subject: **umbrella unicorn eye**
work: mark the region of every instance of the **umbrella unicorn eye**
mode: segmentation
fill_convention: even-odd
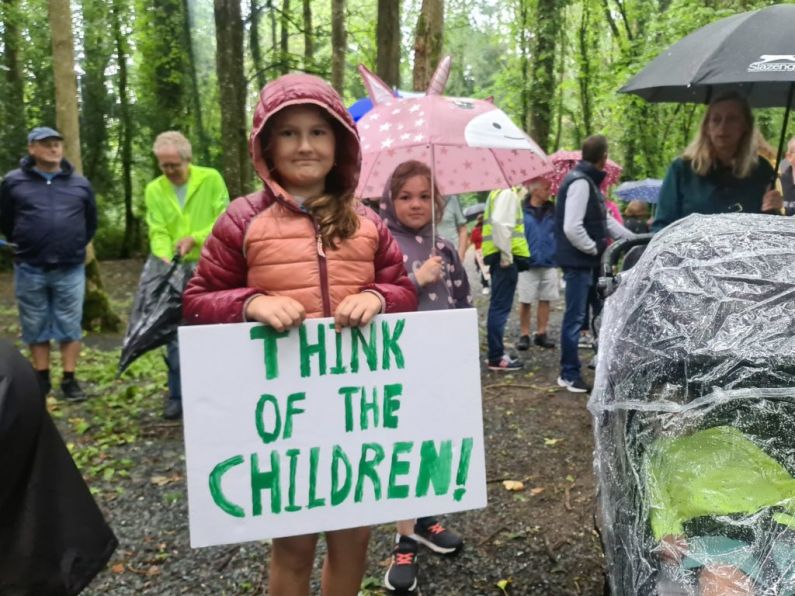
[[[465,126],[464,134],[467,146],[498,149],[529,149],[540,155],[544,155],[531,139],[509,119],[505,113],[498,109],[492,109],[478,115],[471,119]]]

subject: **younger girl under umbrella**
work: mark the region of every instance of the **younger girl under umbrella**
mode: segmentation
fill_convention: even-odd
[[[440,310],[472,307],[468,278],[455,247],[446,239],[437,236],[434,243],[432,219],[435,214],[437,223],[441,219],[444,208],[444,199],[431,184],[431,172],[427,165],[417,161],[406,161],[396,168],[387,184],[379,212],[403,252],[405,268],[419,295],[419,310]],[[416,589],[418,569],[417,556],[419,542],[441,555],[454,555],[464,546],[461,538],[443,527],[434,517],[414,519],[397,522],[397,534],[391,564],[385,575],[385,586],[391,590],[412,591]]]

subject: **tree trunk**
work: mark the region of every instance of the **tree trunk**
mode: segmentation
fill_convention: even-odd
[[[248,185],[248,156],[246,138],[246,117],[245,112],[246,84],[243,67],[243,41],[244,31],[239,0],[214,0],[217,45],[216,62],[221,110],[221,141],[223,157],[223,171],[225,180],[231,196],[236,197],[244,195]]]
[[[192,36],[191,32],[194,26],[193,19],[191,15],[189,0],[183,0],[184,23],[183,34],[189,66],[192,111],[195,130],[194,139],[199,142],[194,145],[194,150],[202,164],[209,164],[209,147],[210,143],[204,125],[200,90],[198,79]],[[195,150],[196,145],[198,145],[198,151]]]
[[[308,71],[311,70],[314,64],[314,37],[312,17],[311,0],[303,0],[303,16],[304,38],[304,69]]]
[[[64,155],[72,164],[77,172],[83,174],[80,147],[78,97],[74,66],[74,52],[70,0],[49,0],[48,13],[51,26],[53,53],[53,68],[56,97],[56,127],[64,138]]]
[[[521,121],[523,130],[528,130],[529,124],[530,83],[529,76],[530,67],[529,64],[529,37],[530,33],[528,25],[528,0],[518,0],[518,19],[520,46],[520,53],[521,75],[522,82],[520,91],[521,113]]]
[[[432,75],[440,59],[443,46],[444,0],[422,0],[422,5],[416,28],[414,54],[413,87],[415,91],[425,91]]]
[[[581,110],[583,123],[583,132],[582,137],[586,137],[592,135],[592,119],[590,82],[591,84],[591,69],[590,56],[594,49],[590,43],[590,38],[588,24],[590,16],[587,0],[582,3],[582,9],[581,20],[578,33],[579,67],[578,81],[579,85]]]
[[[122,21],[127,15],[123,13],[123,0],[114,0],[112,10],[112,29],[116,52],[116,60],[118,67],[118,95],[120,107],[119,122],[119,140],[122,174],[122,183],[124,206],[124,235],[122,245],[120,249],[120,258],[129,258],[135,251],[139,244],[140,223],[133,210],[132,177],[132,149],[133,127],[129,103],[127,58],[129,49],[126,36],[122,34],[121,25]]]
[[[281,25],[280,48],[280,74],[287,74],[290,70],[289,38],[290,0],[282,0],[282,4],[280,24]]]
[[[249,21],[250,26],[249,35],[249,43],[255,75],[255,79],[257,83],[257,90],[261,90],[265,85],[267,81],[265,74],[265,68],[262,57],[262,53],[260,41],[260,33],[259,29],[263,9],[257,0],[251,0],[250,16]]]
[[[0,109],[0,116],[4,124],[0,130],[0,173],[16,167],[19,159],[25,152],[27,127],[24,111],[20,109],[24,104],[24,78],[20,63],[21,37],[17,19],[21,16],[19,12],[18,0],[3,0],[3,17],[1,37],[4,50],[2,60],[5,73],[5,79],[2,91],[2,105]]]
[[[343,95],[344,89],[344,72],[346,55],[347,35],[345,20],[345,0],[332,0],[332,70],[331,83],[340,95]]]
[[[376,72],[383,81],[395,89],[400,86],[400,44],[401,40],[400,19],[400,0],[378,0],[377,33],[376,31],[377,47]]]
[[[79,174],[82,170],[80,147],[77,87],[75,77],[71,11],[69,0],[49,0],[48,11],[53,48],[53,66],[56,96],[56,126],[64,137],[64,153]],[[86,275],[86,290],[83,308],[83,327],[87,329],[99,328],[102,332],[118,332],[121,325],[119,317],[112,312],[107,295],[103,288],[98,263],[92,246],[89,244],[87,252]]]
[[[529,88],[531,109],[530,134],[544,151],[548,151],[555,89],[555,51],[557,30],[562,26],[558,5],[558,0],[537,0],[534,48],[533,50],[532,83]]]

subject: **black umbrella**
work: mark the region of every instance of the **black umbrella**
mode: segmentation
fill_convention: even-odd
[[[795,22],[795,4],[781,4],[724,18],[699,29],[675,44],[656,58],[621,88],[619,92],[636,94],[650,102],[705,103],[722,91],[735,90],[745,95],[753,107],[787,107],[779,145],[776,171],[783,149],[786,129],[795,87],[795,46],[793,42],[793,26]]]
[[[125,337],[119,362],[117,376],[122,374],[133,361],[148,351],[167,344],[174,336],[182,319],[182,295],[193,271],[193,265],[182,263],[180,257],[176,256],[170,264],[152,256],[148,259],[143,269]]]

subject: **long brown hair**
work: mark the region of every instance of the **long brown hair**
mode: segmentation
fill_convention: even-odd
[[[739,106],[744,118],[747,129],[741,138],[732,165],[732,174],[738,178],[748,177],[758,165],[758,153],[754,133],[754,117],[747,99],[739,93],[733,91],[729,91],[721,94],[711,101],[700,125],[697,136],[683,152],[683,159],[691,161],[693,170],[701,176],[707,175],[716,165],[717,158],[708,133],[709,120],[713,107],[722,102],[730,101],[734,102]]]
[[[432,180],[430,168],[424,163],[415,160],[412,160],[401,163],[394,171],[391,178],[389,187],[391,200],[394,202],[403,187],[410,178],[417,176],[421,176],[426,177],[430,186]],[[445,202],[434,181],[432,188],[435,206],[435,214],[436,224],[441,221],[445,207]]]
[[[335,161],[334,165],[325,178],[325,193],[317,197],[306,199],[303,205],[313,218],[325,248],[337,249],[339,243],[352,237],[358,229],[360,222],[355,207],[354,188],[346,188]],[[303,104],[317,108],[318,113],[331,125],[335,138],[335,155],[339,157],[342,144],[347,137],[340,123],[324,109],[314,104]],[[281,184],[281,179],[270,158],[270,147],[272,136],[273,115],[265,126],[262,135],[262,149],[268,169],[275,180]]]

